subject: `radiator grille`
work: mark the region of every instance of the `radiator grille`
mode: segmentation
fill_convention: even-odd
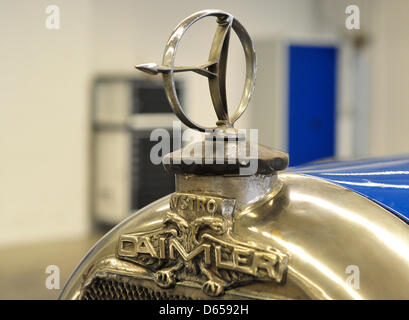
[[[95,277],[84,289],[81,296],[82,300],[191,300],[191,298],[181,295],[173,294],[164,290],[156,290],[135,283],[125,278],[107,278]]]

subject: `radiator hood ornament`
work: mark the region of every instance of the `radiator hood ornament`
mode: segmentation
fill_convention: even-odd
[[[256,56],[252,40],[246,30],[237,19],[228,13],[217,10],[205,10],[196,13],[183,20],[175,29],[172,33],[166,45],[163,57],[162,65],[159,66],[154,63],[143,64],[135,67],[138,69],[149,74],[162,74],[166,93],[170,104],[174,112],[183,123],[189,127],[203,132],[212,128],[208,128],[200,125],[192,121],[185,113],[182,108],[176,93],[174,78],[174,73],[191,71],[208,78],[211,97],[215,111],[218,117],[217,126],[232,128],[234,124],[244,112],[249,102],[254,89],[256,74]],[[216,21],[218,25],[211,48],[208,61],[196,66],[185,66],[179,67],[174,65],[175,58],[179,44],[184,34],[193,24],[201,19],[210,16],[217,17]],[[235,32],[240,40],[244,50],[246,61],[246,77],[244,89],[242,97],[236,112],[229,118],[226,93],[226,73],[228,52],[231,29]]]

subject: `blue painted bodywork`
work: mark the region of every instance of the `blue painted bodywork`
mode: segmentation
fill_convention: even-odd
[[[296,167],[291,167],[286,171],[309,175],[324,179],[347,188],[360,194],[381,205],[409,223],[409,154],[385,158],[378,158],[349,161],[336,161],[304,165]]]

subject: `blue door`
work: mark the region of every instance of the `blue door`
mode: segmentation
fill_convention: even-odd
[[[315,160],[331,157],[335,155],[335,131],[336,99],[336,69],[337,48],[329,46],[319,46],[289,45],[289,75],[288,98],[289,107],[288,140],[288,147],[290,158],[290,165],[292,166]]]

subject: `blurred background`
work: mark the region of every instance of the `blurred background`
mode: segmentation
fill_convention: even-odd
[[[236,125],[240,128],[259,128],[259,142],[290,152],[291,166],[322,159],[345,159],[386,155],[409,152],[409,2],[405,0],[254,0],[195,1],[123,0],[2,0],[0,6],[0,299],[39,299],[56,298],[75,266],[101,234],[135,210],[172,191],[174,179],[149,161],[151,130],[158,127],[171,128],[176,117],[171,113],[159,80],[136,72],[133,66],[145,62],[161,62],[163,50],[170,33],[179,21],[196,11],[209,8],[222,9],[236,16],[252,36],[258,57],[257,85],[250,107]],[[196,121],[211,126],[215,120],[206,79],[193,74],[178,77],[177,87],[187,113]],[[209,18],[192,27],[179,48],[176,64],[184,66],[206,62],[216,25],[214,19]],[[237,37],[232,36],[229,54],[227,84],[229,107],[233,108],[239,103],[244,79],[244,55]],[[360,29],[348,30],[345,25],[348,5],[359,6]],[[60,288],[46,289],[48,265],[57,265],[60,271]],[[49,29],[50,17],[57,7],[60,28]]]

